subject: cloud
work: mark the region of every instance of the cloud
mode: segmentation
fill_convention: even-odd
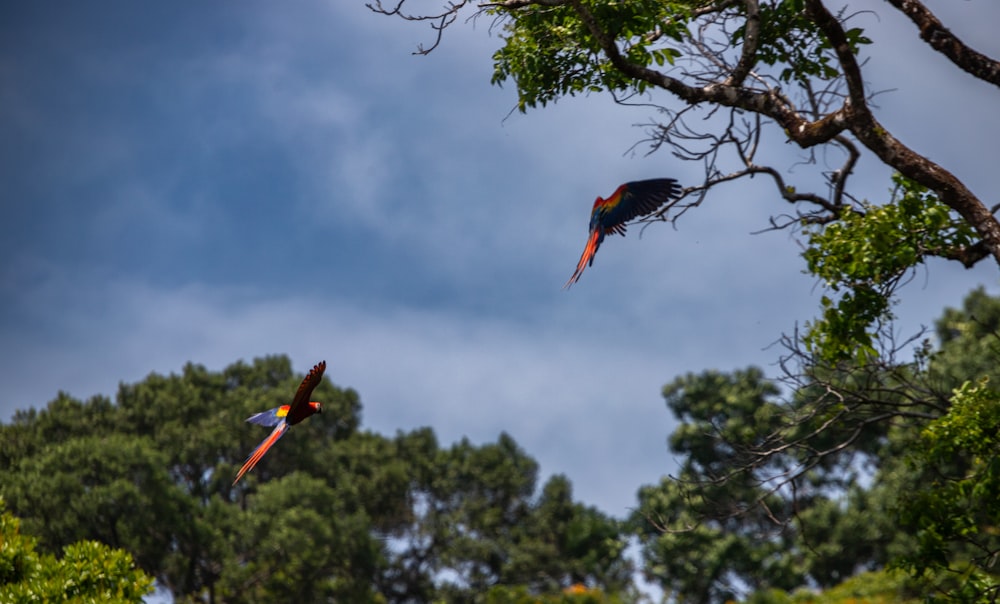
[[[445,443],[467,436],[475,442],[493,441],[501,430],[511,433],[529,453],[542,460],[544,472],[566,472],[589,501],[623,513],[638,483],[656,476],[667,467],[664,444],[666,422],[657,391],[669,358],[619,342],[595,341],[585,335],[503,320],[386,306],[360,308],[332,298],[261,296],[241,289],[198,286],[163,289],[139,283],[110,280],[65,308],[61,295],[51,300],[50,293],[72,291],[78,277],[65,275],[38,291],[29,311],[37,321],[53,320],[51,338],[31,339],[29,334],[13,334],[19,354],[4,367],[4,416],[21,407],[40,406],[62,389],[82,399],[96,393],[113,395],[117,380],[138,381],[150,372],[175,372],[188,360],[217,370],[234,361],[274,353],[289,353],[299,371],[324,358],[330,363],[329,377],[342,386],[355,388],[362,394],[365,426],[387,434],[429,424]]]
[[[570,292],[545,315],[528,318],[402,306],[383,301],[367,305],[333,295],[302,292],[280,296],[255,288],[193,284],[169,288],[102,275],[50,272],[42,282],[22,294],[18,315],[27,329],[8,331],[8,348],[19,351],[0,370],[5,393],[0,408],[6,417],[15,409],[41,405],[61,389],[83,399],[93,394],[114,394],[118,380],[136,382],[151,372],[177,372],[188,360],[218,370],[237,360],[277,353],[288,354],[300,372],[322,358],[330,363],[329,377],[340,386],[356,388],[363,398],[363,426],[386,434],[430,425],[445,444],[467,435],[474,442],[492,441],[505,430],[542,463],[543,471],[567,473],[581,498],[618,515],[633,503],[635,489],[674,469],[664,442],[673,424],[659,396],[660,386],[681,373],[711,368],[727,370],[776,358],[776,351],[762,351],[781,329],[789,329],[787,312],[802,308],[802,293],[751,288],[746,281],[730,289],[715,281],[706,291],[648,293],[623,317],[589,305],[587,289]],[[926,283],[911,283],[903,315],[908,329],[937,316],[945,303],[958,304],[966,276],[940,267]]]
[[[77,51],[69,42],[4,60],[0,91],[16,110],[0,126],[30,146],[2,148],[18,208],[8,224],[0,282],[4,350],[17,351],[0,368],[0,416],[48,401],[61,389],[80,397],[113,393],[119,380],[137,382],[150,372],[170,373],[192,360],[215,370],[258,355],[288,353],[299,372],[325,357],[332,380],[360,391],[366,426],[386,433],[430,424],[445,443],[465,436],[484,443],[506,429],[549,471],[569,474],[579,498],[622,515],[640,484],[654,482],[673,466],[664,444],[672,422],[659,395],[662,384],[683,372],[772,364],[779,352],[766,346],[816,312],[817,284],[804,275],[798,245],[785,233],[749,234],[767,226],[767,216],[789,210],[763,178],[724,187],[673,227],[661,223],[607,240],[581,283],[561,292],[583,246],[591,202],[627,180],[666,175],[697,184],[702,168],[661,153],[648,157],[629,152],[653,110],[617,106],[601,95],[569,99],[526,115],[508,113],[516,101],[514,89],[489,86],[490,54],[499,41],[458,22],[429,58],[408,54],[433,32],[338,1],[274,7],[250,2],[236,12],[171,12],[140,20],[138,28],[88,29],[89,21],[24,21],[24,40],[84,40],[101,47],[81,58],[88,69],[69,75],[60,61]],[[953,90],[879,96],[886,121],[906,122],[907,136],[989,193],[994,141],[991,96],[961,95],[962,111],[947,110]],[[995,283],[995,267],[984,264],[970,273],[942,262],[907,286],[900,311],[904,332],[928,323],[978,282]],[[803,189],[823,166],[799,166],[803,151],[780,144],[769,156]],[[899,67],[907,55],[872,61],[881,86],[908,87],[922,77]],[[929,54],[906,21],[879,41],[878,52],[894,52],[896,37],[907,39],[915,57]],[[887,170],[879,166],[858,173],[859,189],[876,200],[888,190]],[[73,81],[73,111],[50,83]]]

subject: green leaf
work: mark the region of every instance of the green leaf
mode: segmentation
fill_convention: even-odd
[[[926,189],[896,174],[893,178],[897,192],[894,200],[884,205],[864,204],[856,210],[845,208],[838,221],[826,225],[806,226],[808,246],[803,254],[808,272],[818,277],[831,292],[842,292],[835,303],[827,295],[822,298],[823,316],[810,323],[804,339],[807,349],[825,361],[833,362],[855,358],[871,358],[876,351],[872,345],[878,323],[890,318],[896,289],[915,268],[931,255],[940,255],[970,245],[975,236],[972,228]]]

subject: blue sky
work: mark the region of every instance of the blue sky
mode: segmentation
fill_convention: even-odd
[[[374,15],[359,1],[272,3],[260,0],[139,4],[123,1],[95,3],[4,3],[0,8],[0,178],[4,184],[0,240],[0,418],[8,419],[15,409],[45,405],[61,389],[79,398],[115,393],[118,383],[179,371],[188,360],[216,370],[238,360],[282,352],[302,371],[324,358],[333,382],[360,391],[364,427],[388,434],[429,424],[445,444],[461,438],[487,443],[506,430],[542,464],[543,473],[567,473],[578,497],[615,515],[626,515],[638,489],[676,468],[664,444],[673,424],[660,396],[661,386],[683,372],[762,365],[773,376],[778,350],[769,344],[815,314],[821,289],[802,272],[799,244],[786,232],[751,235],[766,226],[768,217],[786,210],[762,179],[721,188],[674,228],[662,224],[608,240],[577,286],[561,291],[584,246],[590,204],[626,180],[666,176],[694,185],[701,168],[662,154],[629,153],[652,110],[617,106],[601,95],[573,99],[524,115],[513,113],[515,90],[490,85],[491,53],[499,43],[485,21],[457,23],[430,57],[410,55],[432,35],[421,26]],[[985,200],[996,201],[995,169],[1000,133],[995,90],[957,71],[917,40],[911,24],[881,5],[882,16],[858,16],[876,42],[869,73],[882,121],[904,141],[951,169]],[[974,270],[934,262],[904,289],[901,329],[925,326],[979,283],[996,290],[997,268],[986,263]],[[1000,4],[981,1],[930,4],[960,36],[984,52],[999,56]],[[807,187],[815,176],[793,148],[774,139],[766,158],[791,171],[790,184]],[[889,187],[886,170],[871,164],[857,175],[858,194],[878,199]]]

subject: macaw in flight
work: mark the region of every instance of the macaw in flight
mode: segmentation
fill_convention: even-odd
[[[257,446],[247,459],[239,471],[233,483],[234,486],[246,472],[250,471],[276,442],[281,438],[291,425],[296,424],[313,415],[322,412],[322,406],[320,402],[314,402],[309,400],[314,389],[321,381],[326,367],[326,361],[321,361],[312,368],[300,385],[290,405],[283,405],[251,416],[245,421],[266,426],[276,426],[269,436]]]
[[[563,287],[565,289],[579,280],[585,268],[592,264],[595,255],[606,234],[615,233],[625,236],[626,230],[626,223],[634,218],[652,213],[669,201],[680,197],[681,187],[674,178],[661,178],[629,182],[621,185],[606,199],[597,197],[592,210],[589,228],[589,236],[585,249],[573,274]]]

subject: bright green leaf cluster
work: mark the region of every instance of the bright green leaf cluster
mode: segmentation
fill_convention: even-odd
[[[0,602],[11,604],[42,602],[72,602],[82,604],[125,604],[142,602],[143,596],[152,592],[153,579],[134,566],[132,557],[126,552],[92,541],[82,541],[65,546],[61,560],[53,555],[38,554],[35,550],[35,539],[20,533],[20,520],[2,509],[4,500],[0,499]]]
[[[504,26],[504,46],[494,54],[493,83],[500,84],[508,80],[514,80],[519,94],[518,109],[522,111],[557,100],[563,96],[607,90],[619,92],[643,92],[648,83],[633,80],[614,68],[602,51],[601,44],[571,5],[551,7],[533,5],[504,14],[508,19]],[[618,42],[621,53],[630,62],[644,66],[672,64],[681,53],[668,42],[680,40],[688,23],[692,2],[679,1],[637,0],[626,2],[610,2],[598,0],[585,0],[581,3],[587,7],[602,28]],[[503,9],[492,9],[496,14]]]
[[[891,318],[890,309],[894,292],[906,276],[929,255],[945,255],[949,250],[965,248],[974,240],[974,233],[970,226],[955,215],[927,189],[897,174],[893,179],[897,188],[896,200],[884,205],[865,204],[860,211],[845,209],[837,221],[827,225],[807,228],[808,248],[804,253],[808,272],[820,278],[831,291],[841,295],[836,300],[826,296],[822,297],[823,317],[811,324],[804,343],[810,351],[825,361],[869,358],[876,354],[873,344],[874,328],[880,320]]]
[[[608,91],[627,94],[645,92],[651,84],[627,76],[610,61],[599,39],[584,20],[573,2],[556,6],[530,5],[513,9],[494,7],[488,11],[506,20],[503,29],[504,46],[494,54],[493,83],[500,84],[508,80],[514,80],[519,96],[517,108],[521,111],[581,93]],[[698,27],[696,9],[705,8],[706,2],[695,0],[632,0],[625,2],[602,0],[580,0],[579,4],[590,14],[601,35],[611,39],[622,56],[631,64],[646,67],[672,65],[685,54],[682,48],[691,28]],[[779,80],[805,82],[814,78],[829,80],[839,76],[836,54],[805,12],[804,0],[786,0],[762,5],[760,11],[761,27],[755,61],[776,68]],[[859,27],[845,31],[851,49],[856,53],[862,45],[872,43]],[[725,18],[745,19],[745,7],[740,3],[719,7]],[[745,25],[733,28],[729,41],[732,48],[740,48],[746,33]],[[721,18],[713,13],[711,19]]]

